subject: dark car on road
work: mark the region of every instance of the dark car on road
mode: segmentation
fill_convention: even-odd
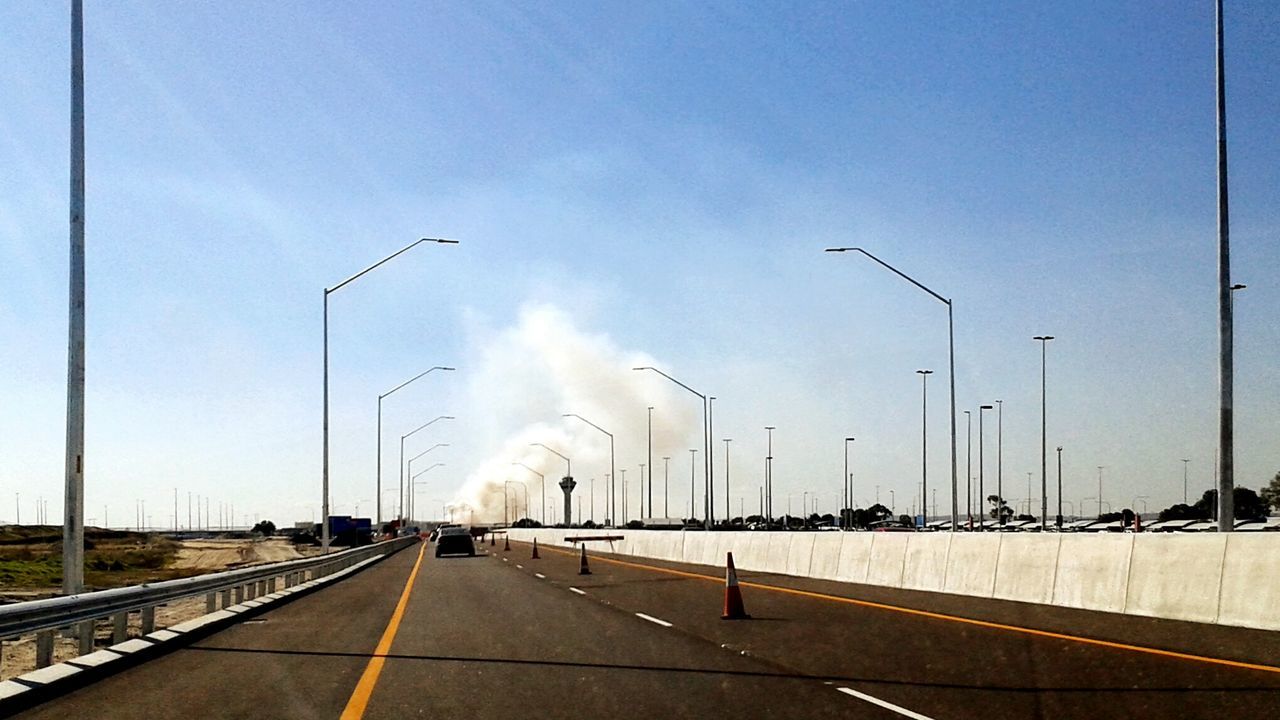
[[[447,555],[459,555],[476,556],[476,551],[473,539],[469,530],[463,527],[448,527],[440,529],[436,542],[435,556],[440,557]]]

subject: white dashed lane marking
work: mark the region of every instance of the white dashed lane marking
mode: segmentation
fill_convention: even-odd
[[[867,694],[845,687],[835,688],[840,692],[881,707],[914,720],[933,720],[929,717]]]
[[[638,612],[634,614],[640,618],[664,627],[671,627],[672,624],[664,620]]]

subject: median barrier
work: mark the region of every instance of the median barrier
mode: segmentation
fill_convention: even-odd
[[[1001,533],[995,572],[995,583],[993,597],[1001,599],[1046,604],[1052,603],[1061,533]]]
[[[908,540],[911,535],[907,533],[891,532],[873,532],[870,559],[866,583],[896,588],[901,587]]]
[[[1123,533],[1068,533],[1061,536],[1052,604],[1083,609],[1120,613],[1124,611],[1133,534]]]
[[[903,588],[928,591],[942,591],[945,585],[947,563],[952,537],[951,533],[928,532],[905,534],[908,538],[901,584]]]
[[[1135,535],[1133,539],[1124,612],[1131,614],[1203,622],[1215,622],[1217,616],[1227,535],[1215,533],[1173,534],[1170,538],[1154,534]]]
[[[787,560],[790,550],[790,545],[794,532],[767,532],[768,542],[764,572],[785,574]]]
[[[791,540],[787,557],[785,573],[789,575],[808,577],[810,573],[814,541],[817,533],[795,533]]]
[[[815,534],[808,577],[830,580],[836,580],[838,576],[840,555],[843,537],[846,533],[840,532],[820,532]]]
[[[721,568],[729,551],[742,570],[1042,604],[1089,610],[1239,626],[1267,630],[1280,629],[1280,533],[1187,534],[1141,533],[1042,533],[736,532],[610,530],[626,538],[599,549],[616,553]],[[511,529],[511,540],[565,546],[565,529]]]
[[[1002,533],[984,532],[982,533],[966,533],[956,538],[951,545],[946,570],[944,592],[989,598],[993,595],[996,571],[996,565]]]
[[[844,539],[841,548],[837,579],[843,582],[866,583],[870,563],[873,533],[865,532],[849,532],[843,534]]]
[[[1274,533],[1233,533],[1227,536],[1220,595],[1221,599],[1217,621],[1221,623],[1268,630],[1280,630],[1280,543]]]

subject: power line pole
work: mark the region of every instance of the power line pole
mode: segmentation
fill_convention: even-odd
[[[1234,526],[1233,429],[1233,310],[1231,292],[1227,160],[1223,13],[1223,0],[1216,0],[1216,9],[1217,168],[1218,210],[1218,293],[1220,328],[1219,384],[1220,388],[1220,418],[1219,439],[1221,462],[1218,484],[1219,509],[1217,520],[1218,532],[1231,532]]]

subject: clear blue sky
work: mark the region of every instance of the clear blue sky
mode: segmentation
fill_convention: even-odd
[[[558,424],[565,393],[523,395],[523,384],[500,381],[503,330],[519,326],[522,308],[551,306],[582,335],[603,336],[621,353],[640,353],[717,398],[716,437],[733,437],[735,492],[754,506],[767,425],[776,425],[776,509],[808,490],[831,512],[839,492],[842,436],[853,434],[860,505],[893,489],[904,512],[920,475],[919,367],[930,368],[929,479],[948,506],[945,308],[864,259],[822,254],[826,245],[864,245],[955,300],[960,410],[1003,399],[1006,497],[1026,497],[1026,473],[1039,471],[1039,333],[1058,336],[1049,349],[1049,446],[1063,445],[1065,498],[1096,496],[1096,465],[1106,466],[1105,498],[1117,508],[1144,494],[1152,511],[1181,498],[1182,458],[1191,458],[1193,496],[1210,484],[1216,435],[1215,175],[1212,3],[1089,2],[752,3],[86,2],[88,215],[88,517],[131,523],[140,498],[156,525],[168,524],[174,488],[200,494],[281,523],[309,517],[319,500],[321,290],[420,235],[460,237],[462,246],[422,248],[331,297],[334,511],[372,506],[376,396],[432,364],[458,365],[456,375],[429,378],[387,401],[384,479],[394,482],[399,435],[440,413],[460,418],[430,442],[451,442],[421,502],[438,506],[532,423]],[[1,3],[0,20],[0,492],[21,492],[24,522],[42,495],[60,518],[65,400],[69,16],[65,3]],[[1275,277],[1280,276],[1280,6],[1254,0],[1226,3],[1234,277],[1250,287],[1237,297],[1237,480],[1257,489],[1280,468]],[[618,438],[619,466],[645,462],[643,435]],[[574,467],[580,480],[605,472],[584,462]],[[640,406],[607,411],[640,417]]]

